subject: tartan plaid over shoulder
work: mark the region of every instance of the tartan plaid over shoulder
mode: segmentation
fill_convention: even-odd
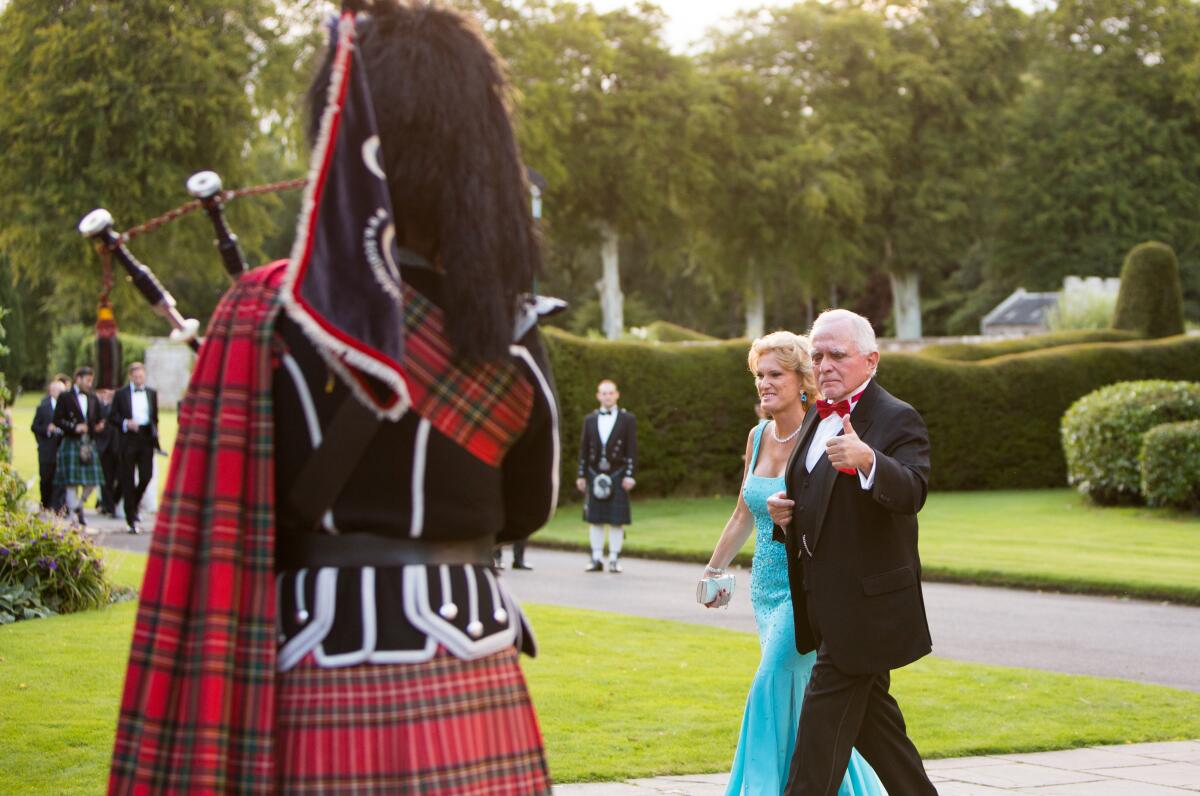
[[[443,434],[483,462],[494,467],[499,465],[507,451],[527,426],[532,411],[534,396],[533,386],[513,360],[457,364],[452,358],[452,349],[444,333],[444,311],[416,290],[404,284],[404,309],[406,330],[404,377],[412,402],[412,409]]]
[[[270,793],[274,781],[274,681],[275,677],[274,504],[270,341],[282,268],[276,265],[249,272],[226,294],[213,315],[180,412],[178,436],[144,578],[121,706],[109,786],[109,794]]]

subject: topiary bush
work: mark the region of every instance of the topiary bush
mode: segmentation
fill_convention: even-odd
[[[1182,289],[1177,258],[1171,246],[1157,242],[1147,242],[1134,247],[1126,257],[1121,274],[1121,285],[1112,324],[1113,328],[1134,331],[1149,337],[1163,337],[1182,334],[1184,330]]]
[[[921,355],[944,360],[963,361],[978,361],[997,357],[1071,345],[1090,343],[1122,342],[1140,339],[1141,335],[1134,331],[1109,329],[1086,329],[1080,330],[1061,331],[982,343],[951,343],[930,345],[915,352]]]
[[[107,579],[99,549],[90,541],[60,520],[50,520],[25,512],[5,512],[0,515],[0,624],[102,607],[116,596]]]
[[[1200,418],[1200,383],[1180,381],[1148,380],[1112,384],[1085,395],[1073,404],[1062,417],[1062,442],[1067,464],[1069,482],[1098,503],[1105,505],[1140,502],[1142,477],[1139,461],[1143,435],[1152,428],[1167,423]]]
[[[878,378],[883,387],[920,410],[930,430],[932,463],[931,486],[944,490],[1050,488],[1066,483],[1067,474],[1060,429],[1063,413],[1079,398],[1100,387],[1137,377],[1200,381],[1200,336],[1160,340],[1064,346],[977,362],[956,362],[915,354],[883,353]],[[621,389],[621,406],[638,415],[640,458],[637,495],[730,494],[740,481],[746,434],[756,420],[753,410],[756,394],[746,364],[747,341],[663,344],[587,340],[556,330],[547,330],[546,339],[562,404],[563,484],[574,483],[581,418],[595,407],[595,385],[603,377],[615,378]],[[564,489],[563,498],[570,498],[575,490]]]
[[[1144,433],[1139,459],[1142,493],[1147,503],[1153,506],[1171,506],[1200,512],[1200,421],[1194,420],[1157,426]]]

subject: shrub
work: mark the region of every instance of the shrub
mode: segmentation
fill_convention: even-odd
[[[60,520],[49,520],[24,512],[0,514],[0,624],[57,613],[66,613],[100,607],[112,600],[113,592],[107,580],[98,548]]]
[[[1139,459],[1143,435],[1152,428],[1165,423],[1200,418],[1200,383],[1154,380],[1125,382],[1110,385],[1083,396],[1067,410],[1062,419],[1062,441],[1067,463],[1069,482],[1100,504],[1111,504],[1137,502],[1142,498]]]
[[[1121,272],[1121,285],[1112,325],[1114,328],[1136,331],[1148,337],[1163,337],[1180,334],[1184,332],[1182,289],[1177,258],[1171,247],[1159,242],[1147,242],[1134,247],[1127,256]]]
[[[1155,506],[1173,506],[1200,512],[1200,421],[1194,420],[1157,426],[1144,433],[1139,457],[1142,493],[1148,504]]]
[[[1080,295],[1062,294],[1058,303],[1047,314],[1047,324],[1051,330],[1061,331],[1097,329],[1109,329],[1112,320],[1116,303],[1116,297],[1107,293],[1085,291]]]
[[[9,513],[21,511],[28,488],[24,480],[8,462],[0,462],[0,512]]]
[[[916,354],[883,353],[878,378],[883,387],[920,410],[929,428],[932,448],[932,487],[945,490],[1050,488],[1064,485],[1067,476],[1060,432],[1061,416],[1074,401],[1099,387],[1133,378],[1200,380],[1200,337],[1180,337],[1163,340],[1065,346],[978,362],[947,361]],[[621,387],[621,405],[638,415],[640,457],[638,495],[731,493],[740,480],[746,434],[754,422],[755,391],[746,364],[747,342],[653,344],[586,340],[552,329],[546,336],[562,405],[564,485],[574,482],[581,418],[594,407],[595,384],[602,377],[613,377]]]
[[[982,343],[952,343],[931,345],[919,350],[920,355],[946,360],[961,361],[977,361],[1002,356],[1084,343],[1121,342],[1139,339],[1141,335],[1133,331],[1108,329],[1087,329],[1054,332]]]
[[[84,365],[95,366],[95,332],[94,328],[80,324],[63,326],[56,331],[50,345],[49,361],[51,372],[60,372],[71,376],[77,367]],[[133,361],[144,361],[148,338],[138,335],[121,332],[118,336],[122,347],[122,374],[127,368]]]

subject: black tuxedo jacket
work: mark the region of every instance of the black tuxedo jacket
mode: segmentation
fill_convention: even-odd
[[[637,458],[637,437],[636,418],[632,413],[618,407],[618,414],[612,431],[606,443],[601,445],[598,427],[599,411],[593,411],[585,417],[581,438],[577,477],[587,478],[589,471],[595,472],[602,453],[607,457],[610,466],[609,471],[612,475],[634,478]]]
[[[101,401],[100,419],[106,421],[104,429],[96,435],[96,446],[99,451],[104,452],[111,450],[116,453],[119,447],[120,428],[110,422],[112,413],[112,404],[105,404]]]
[[[58,399],[54,412],[53,421],[62,430],[64,435],[68,437],[79,438],[80,434],[76,433],[75,426],[86,421],[89,435],[95,435],[95,426],[101,420],[100,403],[94,393],[85,393],[88,405],[86,419],[75,390],[71,389],[63,392]]]
[[[806,455],[820,417],[814,408],[806,415],[800,437],[786,471],[787,494],[796,504],[790,527],[776,530],[776,540],[785,541],[798,651],[805,654],[824,643],[837,668],[856,676],[899,668],[931,652],[931,642],[921,588],[917,514],[925,502],[930,467],[928,434],[922,418],[911,406],[893,397],[872,379],[850,416],[856,434],[876,452],[873,488],[863,491],[858,474],[839,473],[824,454],[811,473],[806,471]]]
[[[110,423],[115,426],[118,431],[122,429],[125,420],[133,420],[132,401],[132,388],[131,384],[126,384],[114,393],[110,418]],[[151,432],[155,447],[158,447],[158,418],[157,395],[156,391],[146,386]]]
[[[31,429],[37,439],[39,462],[55,462],[61,434],[48,436],[48,428],[54,421],[54,410],[49,396],[43,396],[36,409]]]

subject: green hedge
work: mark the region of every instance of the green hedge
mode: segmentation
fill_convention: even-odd
[[[746,364],[747,345],[740,341],[709,344],[614,342],[585,339],[554,329],[545,330],[560,401],[563,444],[563,498],[573,497],[582,418],[596,407],[596,384],[603,378],[613,379],[620,389],[620,405],[637,416],[639,452],[637,493],[686,495],[727,494],[735,490],[740,479],[746,433],[755,420],[756,392]]]
[[[652,342],[713,342],[719,339],[687,327],[667,321],[659,320],[641,327],[645,332],[645,340]]]
[[[1169,506],[1200,511],[1200,419],[1157,426],[1144,434],[1139,457],[1142,493],[1148,504],[1155,506]]]
[[[1177,258],[1171,246],[1157,242],[1147,242],[1134,247],[1127,256],[1121,272],[1121,284],[1112,325],[1116,329],[1132,330],[1149,337],[1164,337],[1184,333],[1182,288]]]
[[[946,360],[961,361],[977,361],[996,357],[1076,344],[1131,341],[1142,337],[1137,332],[1112,329],[1087,329],[1053,332],[985,343],[952,343],[931,345],[919,350],[920,355]]]
[[[880,384],[921,411],[931,431],[934,488],[949,490],[1058,487],[1067,483],[1059,427],[1062,415],[1076,399],[1102,386],[1132,378],[1200,380],[1200,338],[1180,337],[1165,340],[1067,346],[979,362],[954,362],[913,354],[883,354],[879,374]],[[641,457],[638,491],[643,495],[732,493],[740,480],[746,433],[755,422],[753,382],[746,365],[746,341],[706,344],[651,344],[586,340],[551,329],[547,336],[562,405],[564,486],[574,482],[581,418],[595,406],[595,383],[606,376],[620,384],[622,406],[638,415]]]
[[[1151,429],[1165,423],[1200,418],[1200,383],[1185,381],[1143,380],[1111,384],[1086,395],[1074,403],[1063,416],[1061,428],[1069,482],[1099,504],[1137,503],[1142,501],[1139,455],[1144,434]]]

